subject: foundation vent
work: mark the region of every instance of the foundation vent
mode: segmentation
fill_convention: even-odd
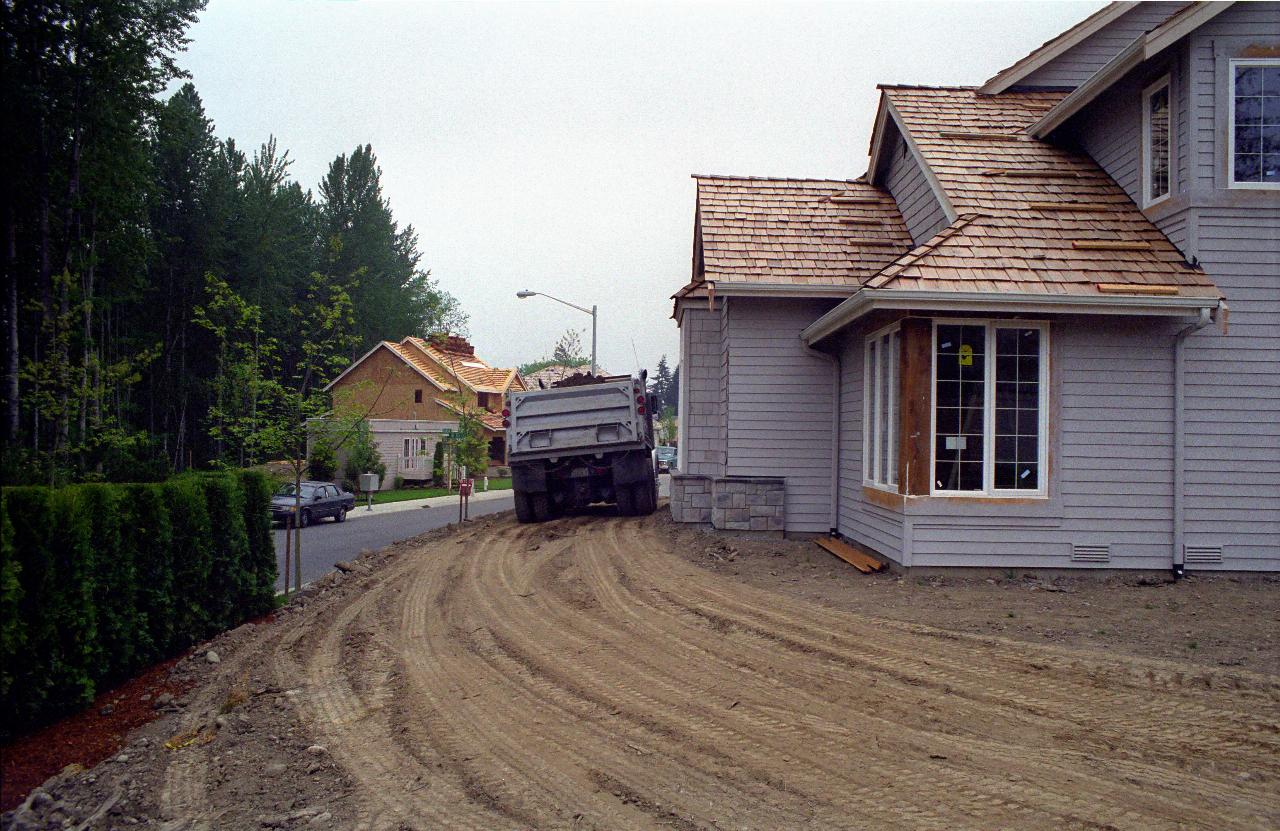
[[[1221,564],[1223,560],[1223,551],[1222,546],[1184,545],[1184,555],[1185,563],[1189,565]]]
[[[1072,562],[1102,563],[1109,562],[1110,556],[1110,546],[1106,544],[1077,544],[1072,546]]]

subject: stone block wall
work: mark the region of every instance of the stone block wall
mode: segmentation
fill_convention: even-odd
[[[781,533],[785,531],[785,479],[781,477],[764,477],[742,476],[714,477],[673,473],[671,481],[671,494],[670,501],[673,519],[678,522],[709,524],[714,528],[724,530]]]
[[[670,479],[670,504],[673,518],[676,522],[689,523],[710,523],[712,519],[711,511],[712,501],[712,478],[708,476],[673,472]]]

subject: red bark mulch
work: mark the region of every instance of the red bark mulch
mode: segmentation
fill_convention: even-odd
[[[178,699],[190,685],[175,683],[169,679],[169,670],[180,660],[180,656],[150,667],[146,672],[99,696],[86,709],[0,747],[0,811],[8,811],[21,803],[30,791],[70,764],[78,764],[88,768],[110,756],[123,746],[126,735],[131,731],[159,717],[160,712],[152,708],[156,697],[166,692]],[[101,715],[101,709],[109,704],[113,708],[109,715]],[[150,695],[147,701],[140,700],[143,695]]]

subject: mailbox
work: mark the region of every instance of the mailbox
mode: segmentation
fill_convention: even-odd
[[[359,475],[359,482],[360,490],[364,492],[369,493],[379,490],[379,476],[374,473],[365,473]]]
[[[469,497],[473,493],[474,480],[469,478],[460,480],[459,485],[460,490],[459,491],[460,496],[465,497]]]

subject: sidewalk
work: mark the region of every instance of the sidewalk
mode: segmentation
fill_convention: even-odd
[[[374,504],[371,510],[363,503],[358,500],[355,508],[348,512],[347,520],[351,521],[356,519],[416,509],[437,507],[451,505],[456,507],[459,499],[457,494],[379,504]],[[502,490],[478,491],[469,498],[472,505],[501,498],[511,498],[513,492],[510,488]]]

